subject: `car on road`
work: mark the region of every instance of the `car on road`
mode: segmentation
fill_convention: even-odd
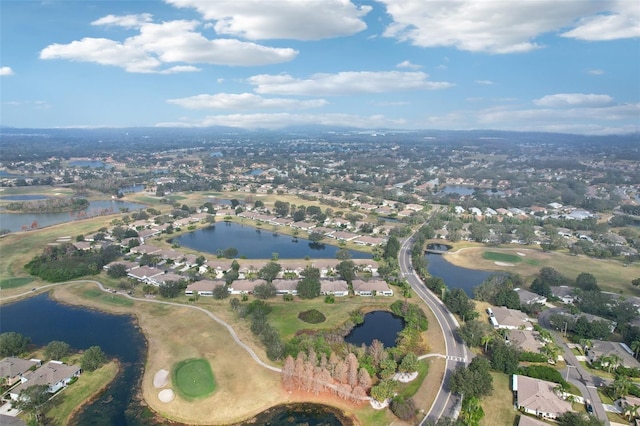
[[[592,413],[593,415],[593,406],[590,401],[591,400],[587,400],[589,399],[585,400],[585,405],[587,413],[591,415]]]

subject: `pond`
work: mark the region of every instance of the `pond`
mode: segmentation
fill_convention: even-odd
[[[58,303],[49,298],[46,293],[25,300],[2,306],[0,310],[0,332],[16,332],[31,338],[32,343],[41,347],[54,340],[64,341],[70,345],[73,350],[84,350],[94,345],[100,346],[108,357],[118,359],[122,367],[117,377],[97,400],[85,407],[75,418],[77,424],[109,425],[140,424],[131,418],[131,414],[140,411],[140,407],[131,407],[130,401],[135,400],[135,393],[138,388],[144,366],[146,343],[144,337],[137,328],[130,316],[108,314]]]
[[[0,196],[0,200],[15,201],[24,201],[43,200],[49,198],[49,197],[45,195],[33,194],[19,194],[17,195],[8,195]]]
[[[23,225],[29,230],[35,223],[37,228],[68,222],[73,220],[86,218],[106,214],[117,213],[122,209],[127,209],[131,211],[145,208],[145,205],[130,202],[111,200],[100,200],[96,201],[91,201],[87,208],[79,211],[69,212],[43,213],[0,213],[0,229],[7,229],[12,232],[17,232],[23,229]]]
[[[133,185],[119,188],[119,193],[124,194],[141,192],[145,190],[145,185],[143,184],[136,184],[138,185]]]
[[[473,288],[485,281],[492,273],[490,272],[465,268],[456,266],[447,261],[441,254],[436,254],[430,253],[426,255],[428,263],[427,270],[432,276],[442,278],[449,289],[458,288],[462,289],[471,297],[473,297]]]
[[[112,168],[113,166],[107,164],[101,161],[97,160],[75,160],[68,162],[69,166],[76,167],[85,167],[93,169],[101,168]]]
[[[61,304],[49,298],[46,293],[24,300],[3,306],[0,310],[0,332],[14,331],[29,337],[34,345],[41,347],[54,340],[67,342],[73,350],[84,350],[93,345],[100,346],[107,356],[119,360],[121,368],[116,378],[96,400],[82,408],[73,420],[74,425],[154,425],[147,413],[136,397],[140,384],[146,356],[146,340],[130,316],[108,314],[83,308]],[[315,404],[289,404],[272,407],[242,425],[292,425],[306,424],[310,426],[328,425],[333,426],[351,426],[352,422],[342,416],[339,410],[327,406]],[[177,422],[170,423],[179,426]]]
[[[271,230],[260,229],[233,223],[222,222],[210,227],[204,228],[176,237],[172,242],[191,249],[212,254],[217,254],[219,250],[233,247],[238,250],[238,256],[250,259],[270,259],[273,253],[278,253],[279,259],[303,259],[307,256],[314,259],[334,258],[340,247],[315,243],[303,238],[296,239],[291,236],[283,234],[276,234]],[[352,258],[357,259],[365,259],[372,258],[372,254],[351,250]]]
[[[399,332],[402,331],[405,325],[404,319],[390,312],[384,311],[374,311],[364,315],[364,322],[356,326],[345,338],[345,342],[358,346],[365,345],[370,346],[374,339],[380,341],[387,348],[396,346],[396,340]]]
[[[447,185],[440,191],[438,193],[450,194],[454,194],[455,193],[464,196],[468,195],[472,195],[474,193],[474,189],[473,188],[460,185]]]

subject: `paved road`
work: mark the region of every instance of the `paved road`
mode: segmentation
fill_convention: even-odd
[[[399,258],[400,270],[411,286],[414,291],[432,310],[444,335],[446,355],[446,370],[436,398],[421,424],[427,419],[437,420],[442,417],[457,417],[460,399],[447,390],[445,385],[455,368],[460,365],[466,365],[469,361],[470,354],[463,343],[457,340],[454,333],[459,326],[457,320],[435,294],[428,290],[420,278],[416,275],[411,266],[410,255],[412,239],[408,238],[402,242]]]
[[[549,322],[549,316],[562,310],[558,308],[553,308],[542,312],[538,318],[539,324],[549,330],[556,344],[563,349],[563,356],[567,364],[568,372],[565,376],[569,382],[577,386],[584,398],[590,400],[594,409],[594,414],[608,426],[610,423],[603,405],[597,392],[597,388],[607,383],[604,379],[594,375],[585,370],[578,360],[575,355],[567,345],[558,331],[553,328]]]

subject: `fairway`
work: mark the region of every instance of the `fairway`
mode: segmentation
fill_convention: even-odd
[[[187,399],[207,396],[215,390],[216,385],[212,370],[208,361],[200,358],[201,359],[192,359],[181,361],[174,367],[173,380],[179,394]]]
[[[19,287],[25,285],[34,281],[34,278],[28,277],[17,277],[15,278],[10,278],[4,279],[0,281],[0,289],[7,289]]]
[[[513,263],[517,263],[522,261],[521,256],[505,253],[503,253],[486,251],[482,255],[484,259],[495,261]]]

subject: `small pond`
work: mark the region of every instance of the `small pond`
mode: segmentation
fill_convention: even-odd
[[[91,201],[87,208],[79,211],[67,212],[43,213],[0,213],[0,229],[7,229],[12,232],[18,232],[25,226],[29,230],[35,223],[37,228],[68,222],[73,220],[87,218],[107,214],[117,213],[122,209],[127,209],[130,211],[137,210],[146,207],[144,205],[130,202],[111,200],[100,200],[96,201]]]
[[[68,162],[69,166],[76,167],[85,167],[93,169],[102,168],[112,168],[113,166],[107,164],[101,161],[97,160],[75,160]]]
[[[375,340],[379,340],[383,344],[385,348],[396,346],[396,340],[399,332],[402,331],[405,325],[404,319],[390,312],[384,311],[373,311],[365,315],[363,323],[358,325],[352,330],[350,334],[345,337],[345,342],[352,344],[360,347],[363,343],[368,346]]]
[[[462,196],[471,195],[474,193],[474,188],[469,187],[460,185],[447,185],[440,191],[437,193],[452,194],[458,194]]]
[[[273,253],[278,253],[279,259],[303,259],[307,256],[314,259],[324,259],[329,258],[333,259],[340,248],[327,244],[315,243],[303,238],[294,238],[288,235],[275,233],[271,230],[261,229],[234,223],[228,223],[222,222],[210,227],[204,228],[176,237],[173,241],[181,246],[206,253],[215,254],[222,250],[232,247],[238,249],[238,256],[250,259],[270,259]],[[351,250],[352,258],[357,259],[365,259],[372,258],[372,254]]]
[[[0,200],[13,201],[24,201],[43,200],[49,198],[49,197],[45,195],[33,194],[18,194],[16,195],[6,195],[0,196]]]
[[[450,289],[457,288],[461,288],[471,297],[473,297],[473,288],[485,281],[492,273],[490,272],[465,268],[456,266],[447,261],[442,255],[429,253],[426,256],[428,263],[427,269],[430,275],[441,278]]]
[[[141,184],[136,184],[138,185],[133,185],[125,187],[119,188],[119,192],[122,194],[135,193],[144,191],[145,187],[145,185]]]

